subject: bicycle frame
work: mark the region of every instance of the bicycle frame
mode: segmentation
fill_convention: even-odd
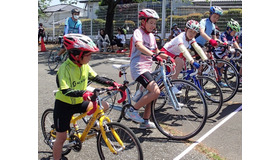
[[[190,70],[182,71],[180,72],[184,74],[184,73],[188,74],[184,76],[183,79],[188,80],[191,78],[193,79],[195,85],[198,86],[202,91],[203,89],[201,86],[199,81],[196,76],[198,71],[196,69],[196,71],[193,69],[188,69]]]
[[[166,88],[167,93],[168,95],[171,99],[171,101],[173,105],[173,107],[176,111],[181,110],[181,107],[180,107],[177,99],[170,86],[172,86],[170,82],[169,78],[167,78],[165,67],[165,65],[166,61],[164,59],[163,61],[160,65],[159,69],[153,72],[152,75],[154,75],[160,72],[160,73],[156,78],[155,76],[155,81],[156,81],[158,85],[162,82],[163,82],[163,83]]]
[[[79,115],[80,116],[72,116],[72,118],[70,122],[71,125],[72,123],[75,131],[74,136],[77,136],[81,141],[82,142],[95,136],[97,135],[88,135],[88,134],[93,126],[95,121],[99,118],[100,133],[101,131],[102,137],[108,147],[112,153],[116,154],[120,151],[126,148],[125,147],[123,144],[123,143],[118,135],[114,129],[111,129],[111,131],[113,135],[117,141],[122,147],[121,150],[116,150],[111,144],[106,135],[106,128],[104,128],[103,124],[109,123],[111,122],[110,118],[104,115],[103,107],[97,104],[97,108],[93,115],[91,117],[82,134],[77,132],[79,129],[77,123],[77,121],[81,119],[87,115],[87,112],[84,113]],[[52,130],[51,133],[52,136],[55,137],[54,130]],[[100,105],[101,103],[101,101],[98,95],[98,100]],[[67,140],[71,140],[70,137],[67,137]]]
[[[155,79],[155,83],[156,81],[159,86],[163,81],[165,88],[166,86],[167,93],[170,98],[173,105],[173,108],[177,111],[181,109],[182,108],[178,105],[178,101],[175,97],[175,95],[172,90],[170,86],[171,86],[171,84],[165,73],[166,73],[164,65],[166,62],[164,59],[163,64],[161,64],[159,69],[151,73],[153,75],[160,73]],[[127,104],[131,104],[131,93],[129,87],[135,85],[133,84],[138,83],[137,81],[133,81],[127,85],[126,91],[127,93],[127,101],[124,101],[123,105]],[[124,76],[124,82],[127,81],[128,83],[126,76],[126,71],[125,71],[127,66],[123,67],[121,67],[119,72],[120,78],[123,74]],[[105,101],[118,93],[118,91],[115,91],[110,94],[111,95],[106,96],[101,99]],[[119,106],[115,105],[115,102],[113,102],[114,105],[110,107],[110,108],[122,111],[122,106]],[[113,67],[116,68],[118,67]]]

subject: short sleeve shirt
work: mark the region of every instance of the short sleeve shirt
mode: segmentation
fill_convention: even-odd
[[[82,24],[80,20],[74,21],[71,17],[67,17],[69,18],[66,18],[65,25],[69,26],[68,27],[68,34],[71,33],[77,33],[81,34],[79,30],[80,27],[81,29]]]
[[[157,48],[156,40],[153,34],[151,33],[145,33],[143,29],[139,28],[134,31],[132,41],[131,56],[130,60],[131,60],[130,64],[130,68],[132,79],[135,80],[142,74],[148,71],[149,72],[153,71],[152,70],[152,63],[153,65],[152,57],[140,52],[135,46],[136,42],[142,42],[144,46],[148,49],[152,51],[155,51]]]
[[[166,43],[163,47],[169,52],[175,55],[179,55],[181,52],[178,46],[182,44],[184,44],[187,49],[195,40],[194,37],[192,40],[188,41],[186,39],[186,34],[187,33],[183,32],[181,33],[170,41]]]
[[[215,28],[215,24],[211,22],[212,21],[208,18],[205,18],[200,21],[200,26],[203,30],[204,28],[205,33],[209,36],[217,34],[216,33]],[[206,40],[200,35],[196,38],[196,42],[200,44],[202,46],[204,46],[206,42]]]
[[[98,74],[87,64],[85,64],[80,67],[79,67],[75,64],[68,58],[60,67],[57,74],[57,81],[59,90],[56,94],[56,99],[69,104],[79,104],[83,102],[83,98],[81,97],[72,97],[64,95],[61,90],[67,89],[80,90],[86,90],[86,89],[88,82],[88,77],[94,77]]]

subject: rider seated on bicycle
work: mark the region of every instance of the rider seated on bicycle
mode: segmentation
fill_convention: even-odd
[[[91,54],[98,51],[98,49],[91,39],[87,36],[79,34],[68,34],[63,36],[64,42],[63,42],[65,47],[69,53],[69,58],[62,64],[57,73],[56,80],[59,91],[56,93],[56,97],[54,111],[54,126],[56,130],[56,140],[53,147],[53,154],[54,160],[59,160],[61,156],[62,148],[63,144],[67,137],[67,132],[70,128],[70,122],[71,118],[74,113],[82,113],[91,110],[93,108],[93,102],[90,101],[93,94],[92,92],[86,91],[88,80],[94,81],[103,85],[118,86],[116,82],[106,79],[97,75],[88,64],[91,58]],[[108,109],[108,103],[102,101],[102,105],[104,106],[104,110]]]
[[[79,17],[80,11],[77,9],[72,9],[71,12],[72,16],[67,18],[66,18],[64,30],[64,35],[71,33],[77,33],[82,34],[82,22],[78,19]],[[60,56],[65,53],[66,49],[64,47],[63,42],[61,45],[61,48],[57,56],[56,55],[56,59],[60,61],[61,60]]]
[[[215,47],[216,45],[217,47],[217,40],[219,41],[216,36],[215,24],[219,19],[223,12],[223,11],[220,7],[216,6],[212,6],[210,9],[210,14],[209,18],[205,18],[200,21],[200,32],[198,36],[197,34],[196,41],[202,48],[204,46],[207,41],[209,41],[210,44]]]
[[[148,90],[148,93],[141,98],[134,106],[129,109],[125,116],[131,119],[136,122],[140,123],[140,129],[152,129],[156,128],[154,123],[149,121],[151,113],[151,102],[156,99],[157,99],[160,93],[160,90],[157,84],[154,80],[151,74],[153,61],[163,60],[160,58],[167,58],[168,56],[164,54],[159,55],[154,53],[159,53],[159,50],[157,46],[155,37],[154,36],[153,31],[156,27],[156,23],[159,18],[157,12],[151,9],[142,9],[139,13],[138,17],[141,22],[141,26],[134,31],[131,45],[132,47],[131,49],[130,68],[132,79],[138,82],[145,88]],[[140,117],[137,110],[146,105],[144,113],[143,118]]]
[[[226,31],[221,34],[220,39],[224,45],[229,47],[228,50],[230,50],[232,45],[235,49],[236,49],[240,50],[242,53],[242,50],[238,44],[235,38],[235,34],[240,31],[240,26],[238,22],[233,19],[231,19],[231,20],[227,22],[227,26]],[[214,57],[217,59],[225,59],[227,58],[229,53],[224,49],[226,48],[221,47],[217,47],[214,52]],[[242,77],[242,68],[240,68],[240,74]],[[234,54],[236,53],[231,53]]]
[[[217,40],[216,33],[215,24],[219,19],[222,14],[223,14],[223,10],[218,6],[214,6],[210,7],[210,14],[209,18],[205,18],[200,21],[200,32],[198,36],[196,37],[196,41],[199,46],[202,47],[206,44],[207,40],[213,47],[217,47],[218,43],[216,41],[221,42],[218,38]],[[220,80],[218,80],[218,84],[222,87],[228,87],[227,84],[224,83]],[[198,54],[194,48],[194,47],[189,48],[196,53],[194,54],[197,56]],[[205,48],[203,48],[204,53],[206,54],[209,59],[210,55],[207,53]],[[197,58],[199,58],[198,56]]]
[[[200,67],[199,63],[195,62],[194,60],[187,49],[188,47],[192,45],[194,46],[196,43],[194,37],[199,33],[199,29],[200,27],[198,22],[194,20],[190,20],[186,22],[185,32],[183,32],[173,39],[165,44],[161,50],[171,57],[175,59],[176,66],[176,70],[175,74],[170,77],[173,79],[177,79],[178,76],[180,72],[184,66],[184,61],[188,60],[187,61],[198,69]],[[195,49],[203,60],[204,60],[208,59],[202,50],[197,44],[195,48]],[[179,91],[174,85],[172,89],[176,93],[180,92]]]
[[[207,18],[201,19],[200,24],[200,28],[199,33],[196,37],[196,41],[199,46],[202,47],[206,44],[207,41],[214,47],[218,46],[217,41],[221,41],[216,37],[216,29],[215,24],[219,19],[223,12],[223,11],[220,7],[216,6],[212,6],[211,8],[210,6],[210,14],[209,18]],[[193,52],[194,50],[196,57],[198,54],[193,47],[190,47],[190,48]],[[203,49],[204,53],[206,54],[209,59],[210,56],[203,47]],[[197,59],[199,58],[198,56]]]

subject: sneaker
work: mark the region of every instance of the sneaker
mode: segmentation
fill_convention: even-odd
[[[228,85],[227,84],[220,81],[219,83],[218,81],[219,86],[222,87],[228,87]]]
[[[206,91],[204,91],[205,96],[206,96],[210,97],[212,94]]]
[[[138,111],[130,108],[130,109],[127,110],[126,115],[125,113],[126,118],[130,119],[135,122],[139,123],[143,123],[144,121],[144,119],[139,115]]]
[[[179,107],[185,106],[183,105],[185,104],[178,102],[178,103]],[[168,104],[169,105],[173,106],[172,100],[171,102],[169,99]]]
[[[172,88],[172,90],[175,95],[180,94],[182,94],[182,91],[178,90],[178,88],[174,85]]]
[[[156,129],[156,127],[154,123],[149,121],[148,119],[148,121],[141,123],[140,122],[139,128],[142,129]]]

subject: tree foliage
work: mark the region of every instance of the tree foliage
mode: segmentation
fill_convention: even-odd
[[[43,11],[51,4],[49,3],[53,0],[38,0],[38,18],[44,18],[45,16],[45,15]]]

